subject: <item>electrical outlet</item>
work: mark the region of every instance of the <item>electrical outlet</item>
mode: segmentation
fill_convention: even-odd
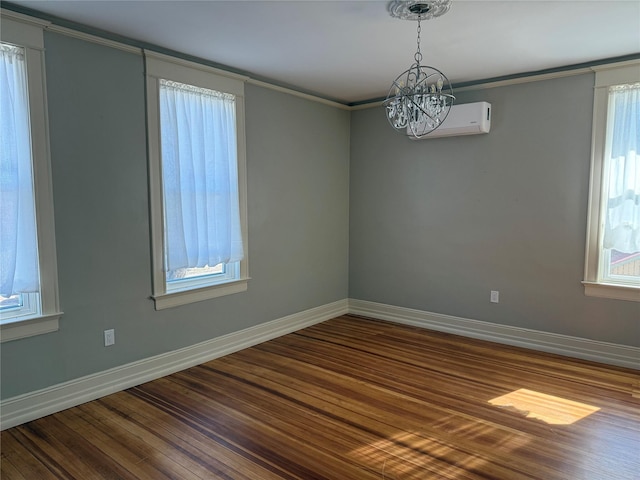
[[[114,329],[104,330],[104,343],[105,347],[114,345],[115,343],[115,331]]]
[[[493,303],[499,303],[499,291],[491,291],[490,297],[490,301]]]

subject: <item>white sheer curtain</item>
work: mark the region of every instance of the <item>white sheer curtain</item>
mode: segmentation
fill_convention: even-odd
[[[624,253],[640,252],[640,82],[638,84],[617,86],[610,89],[607,139],[605,155],[608,175],[605,231],[603,248],[614,249]]]
[[[29,113],[25,62],[23,48],[0,43],[0,295],[7,297],[18,293],[37,292],[39,287],[39,278],[34,196],[31,151]]]
[[[168,273],[179,269],[209,266],[238,261],[244,257],[240,224],[238,187],[235,96],[170,81],[160,80],[160,100],[162,167],[165,219],[165,244],[166,268]]]

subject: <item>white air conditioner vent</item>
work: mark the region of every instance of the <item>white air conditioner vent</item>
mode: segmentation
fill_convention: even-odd
[[[419,138],[409,135],[410,138],[416,140],[442,137],[480,134],[489,132],[491,125],[491,104],[487,102],[478,102],[472,103],[455,105],[451,108],[448,115],[442,125],[432,132]]]

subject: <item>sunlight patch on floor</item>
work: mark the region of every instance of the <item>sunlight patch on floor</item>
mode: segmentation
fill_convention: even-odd
[[[553,425],[570,425],[600,410],[600,408],[586,404],[526,389],[519,389],[508,394],[489,400],[489,404],[503,408],[512,409],[523,414],[527,417],[543,421],[548,424]]]

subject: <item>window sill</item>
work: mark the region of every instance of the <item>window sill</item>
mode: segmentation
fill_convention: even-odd
[[[618,285],[583,281],[583,283],[585,290],[585,295],[590,296],[630,301],[640,302],[640,287]]]
[[[204,287],[196,289],[174,292],[154,296],[150,297],[155,301],[155,310],[161,310],[224,296],[242,292],[247,290],[248,278],[218,285]]]
[[[44,315],[33,318],[23,319],[9,320],[0,325],[0,343],[53,332],[59,330],[59,319],[62,315],[62,311],[58,313]]]

